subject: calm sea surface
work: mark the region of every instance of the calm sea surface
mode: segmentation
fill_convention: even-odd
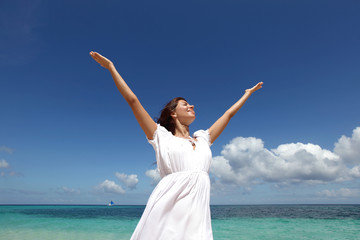
[[[360,239],[360,205],[235,205],[228,205],[224,206],[211,206],[213,232],[215,240],[225,239],[264,240],[279,240],[283,239],[300,240],[310,239],[339,240],[347,239],[351,240]],[[0,240],[54,240],[58,239],[65,240],[111,240],[129,239],[144,209],[144,206],[114,206],[110,207],[104,206],[34,205],[0,205]]]

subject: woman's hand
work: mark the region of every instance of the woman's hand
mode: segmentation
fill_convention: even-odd
[[[107,69],[109,69],[112,65],[113,67],[113,63],[108,59],[100,54],[96,52],[91,51],[90,53],[91,57],[103,67]]]
[[[262,89],[263,82],[259,82],[258,84],[253,87],[249,89],[246,89],[245,92],[247,93],[251,93],[251,94],[260,89],[261,87]]]

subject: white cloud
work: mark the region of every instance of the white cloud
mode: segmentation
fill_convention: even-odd
[[[13,177],[14,176],[24,176],[22,174],[14,171],[10,171],[12,172],[9,172],[9,176]]]
[[[102,192],[111,193],[120,194],[124,194],[125,192],[121,186],[116,184],[114,181],[106,180],[105,181],[95,187],[96,190]]]
[[[0,159],[0,168],[8,168],[10,166],[6,160],[2,159],[1,161]]]
[[[4,151],[10,154],[14,153],[13,152],[13,149],[10,148],[5,146],[6,145],[4,145],[0,147],[0,152]]]
[[[156,185],[160,180],[161,178],[158,170],[156,169],[150,169],[152,170],[147,170],[145,173],[147,177],[148,175],[149,179],[150,177],[152,181],[151,182],[152,185]]]
[[[8,170],[5,170],[0,173],[0,177],[10,176],[11,177],[19,176],[23,176],[22,174],[14,171],[9,171],[11,170],[10,165],[6,160],[2,159],[1,161],[0,159],[0,169],[3,168]]]
[[[360,127],[357,127],[357,128],[353,130],[353,133],[351,138],[347,137],[343,135],[335,144],[334,152],[340,156],[346,163],[355,164],[360,164]]]
[[[349,173],[352,178],[360,178],[360,166],[358,165],[359,166],[355,166],[349,170]]]
[[[329,197],[340,197],[344,198],[353,197],[358,197],[360,194],[360,190],[358,189],[340,188],[342,189],[334,190],[324,190],[320,192],[319,193],[320,196]]]
[[[137,177],[137,175],[133,174],[129,175],[122,173],[120,173],[116,172],[115,174],[118,179],[129,188],[131,189],[135,189],[137,184],[139,181]]]
[[[251,137],[246,138],[242,137],[235,138],[228,144],[224,146],[220,156],[213,157],[211,172],[215,177],[215,184],[219,186],[228,185],[247,187],[257,184],[270,183],[274,183],[278,185],[286,185],[296,183],[316,184],[320,183],[350,181],[356,178],[360,178],[360,163],[354,160],[360,156],[360,127],[354,130],[353,138],[349,139],[344,136],[338,142],[338,151],[335,153],[310,143],[306,144],[300,143],[291,143],[279,145],[276,149],[269,150],[265,148],[262,140],[257,138]],[[358,165],[349,165],[349,158],[352,163],[358,163]],[[347,160],[342,159],[346,156]],[[344,149],[350,149],[348,152]]]

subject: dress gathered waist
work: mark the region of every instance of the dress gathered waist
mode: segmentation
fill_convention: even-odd
[[[207,171],[199,170],[185,170],[183,171],[179,171],[170,173],[164,176],[164,178],[171,175],[174,176],[174,175],[187,174],[197,173],[204,174],[208,175],[208,172]]]

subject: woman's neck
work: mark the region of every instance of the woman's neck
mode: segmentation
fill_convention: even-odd
[[[175,133],[174,135],[178,137],[187,138],[189,138],[190,134],[189,133],[189,126],[183,125],[177,122],[175,128]]]

